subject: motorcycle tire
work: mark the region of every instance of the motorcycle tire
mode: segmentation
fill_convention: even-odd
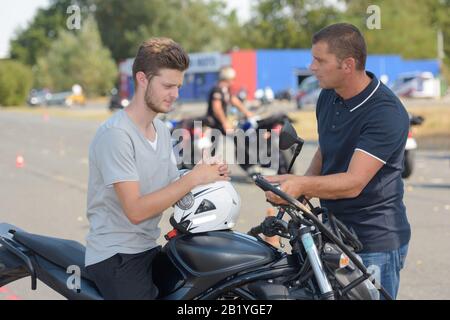
[[[404,162],[402,174],[402,178],[406,179],[407,178],[412,174],[414,168],[415,156],[415,152],[412,150],[405,150],[404,158]]]

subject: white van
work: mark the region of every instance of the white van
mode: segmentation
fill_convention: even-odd
[[[434,77],[431,72],[412,72],[400,74],[396,81],[394,83],[391,88],[394,93],[399,97],[422,98],[440,98],[440,80]]]

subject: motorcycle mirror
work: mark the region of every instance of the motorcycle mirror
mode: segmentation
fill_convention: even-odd
[[[304,141],[298,137],[296,130],[288,120],[285,120],[282,129],[280,133],[279,142],[279,146],[281,150],[285,150],[289,149],[292,145],[297,144],[303,144]]]

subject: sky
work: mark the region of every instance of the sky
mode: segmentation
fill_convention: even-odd
[[[0,58],[8,57],[9,51],[9,44],[10,40],[14,35],[15,30],[20,27],[25,28],[27,25],[33,18],[39,8],[43,8],[49,6],[49,0],[8,0],[4,1],[2,0],[0,6]],[[250,5],[252,0],[227,0],[228,6],[230,8],[236,8],[240,19],[245,20],[249,18],[250,14]]]

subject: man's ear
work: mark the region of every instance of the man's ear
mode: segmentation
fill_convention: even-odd
[[[144,72],[140,71],[136,73],[136,76],[137,86],[141,87],[145,89],[146,88],[148,83],[148,79]]]
[[[355,71],[356,67],[356,61],[354,58],[350,57],[342,60],[341,65],[342,69],[347,73],[352,73]]]

